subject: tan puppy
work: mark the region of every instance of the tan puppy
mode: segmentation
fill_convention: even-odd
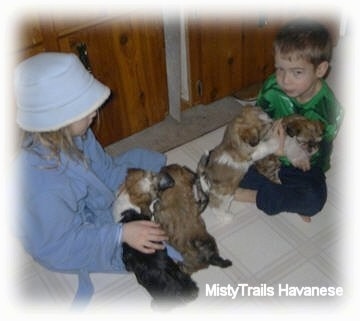
[[[204,191],[209,194],[209,206],[217,216],[225,220],[231,218],[229,208],[235,191],[244,175],[255,160],[253,156],[260,141],[266,136],[273,126],[273,121],[261,108],[252,106],[244,106],[239,115],[230,122],[226,129],[221,143],[210,152],[202,156],[199,162],[197,170]]]
[[[155,206],[154,213],[155,221],[159,222],[163,230],[165,230],[169,238],[169,243],[182,254],[184,260],[181,265],[181,269],[185,272],[189,274],[208,267],[210,265],[215,265],[224,268],[230,266],[231,262],[220,257],[215,239],[207,232],[205,223],[200,215],[207,203],[207,199],[198,188],[197,179],[197,175],[189,169],[185,167],[174,164],[165,167],[160,171],[172,177],[174,181],[174,186],[162,192],[159,199]]]
[[[304,169],[309,168],[311,156],[317,152],[323,135],[324,126],[319,120],[310,120],[303,116],[295,114],[281,119],[281,123],[286,134],[284,146],[284,154],[292,164]],[[280,167],[280,161],[275,159],[275,156],[266,156],[273,153],[278,149],[280,144],[278,135],[273,135],[273,133],[269,132],[268,136],[259,144],[252,156],[254,160],[261,159],[255,163],[258,171],[275,182],[279,182],[277,173]]]
[[[153,202],[158,200],[159,194],[162,191],[174,185],[174,182],[172,178],[164,173],[152,173],[152,172],[139,169],[129,169],[123,186],[117,191],[116,199],[113,206],[113,217],[115,222],[119,222],[122,217],[121,214],[126,210],[133,209],[146,215],[150,216],[151,213]]]

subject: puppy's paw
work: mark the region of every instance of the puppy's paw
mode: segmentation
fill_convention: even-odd
[[[233,217],[233,213],[226,211],[222,209],[216,208],[211,208],[211,210],[217,218],[221,221],[225,223],[232,221]]]

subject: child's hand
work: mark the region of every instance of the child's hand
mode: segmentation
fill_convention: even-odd
[[[309,159],[304,159],[297,161],[293,161],[292,164],[293,166],[302,170],[303,171],[308,171],[310,168],[311,167]]]
[[[279,141],[279,145],[278,149],[275,153],[275,155],[280,156],[284,156],[285,135],[285,133],[284,128],[283,128],[281,119],[274,121],[274,135],[278,137]]]
[[[144,220],[142,221],[135,221],[123,224],[123,236],[122,241],[127,243],[130,246],[137,250],[146,254],[150,254],[155,252],[157,250],[164,249],[162,242],[168,239],[164,231],[160,229],[159,224],[149,221]]]

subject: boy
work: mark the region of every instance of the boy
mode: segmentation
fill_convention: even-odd
[[[310,222],[312,216],[319,212],[323,207],[327,199],[326,179],[324,174],[330,167],[330,157],[332,149],[332,143],[339,129],[343,116],[343,110],[331,90],[323,79],[328,72],[332,51],[332,42],[329,32],[320,24],[312,21],[296,20],[285,25],[276,36],[274,44],[274,51],[276,72],[267,79],[257,99],[257,105],[263,108],[272,118],[277,119],[294,113],[299,114],[313,120],[320,120],[325,126],[324,134],[319,150],[311,159],[311,164],[291,164],[285,157],[280,157],[282,163],[279,174],[281,184],[274,184],[257,172],[255,168],[251,167],[240,184],[240,188],[236,191],[235,200],[256,203],[257,207],[270,216],[282,212],[291,212],[300,214],[304,221]],[[280,138],[284,136],[283,130],[279,131]],[[279,146],[279,157],[283,147]]]

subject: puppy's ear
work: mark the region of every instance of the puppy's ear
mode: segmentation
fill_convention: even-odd
[[[325,129],[325,127],[324,123],[318,120],[316,122],[316,127],[320,137],[320,135],[322,136]]]
[[[258,144],[258,135],[256,135],[255,131],[247,125],[241,124],[237,124],[237,125],[234,129],[231,134],[231,143],[233,148],[240,149],[244,143],[254,146]]]
[[[210,152],[206,151],[201,157],[198,163],[198,169],[200,168],[204,168],[208,165],[210,158]]]
[[[175,183],[173,178],[168,174],[164,172],[160,172],[159,175],[158,187],[160,191],[162,191],[174,186]]]
[[[224,138],[226,136],[227,136],[233,148],[237,149],[241,147],[241,137],[240,137],[242,130],[242,126],[238,124],[235,123],[231,125],[230,126],[225,134]]]
[[[301,125],[300,125],[299,121],[290,121],[292,122],[288,122],[285,127],[285,130],[288,136],[292,137],[296,136],[300,133],[301,129]]]
[[[136,168],[128,168],[127,173],[127,175],[134,175],[132,174],[142,171],[140,169]]]
[[[194,176],[195,179],[196,175],[194,171],[188,167],[187,166],[183,166],[183,169],[189,173],[190,175]]]
[[[246,129],[242,131],[241,136],[242,140],[246,143],[253,147],[254,147],[259,144],[259,137],[257,129],[253,128],[246,128]]]

